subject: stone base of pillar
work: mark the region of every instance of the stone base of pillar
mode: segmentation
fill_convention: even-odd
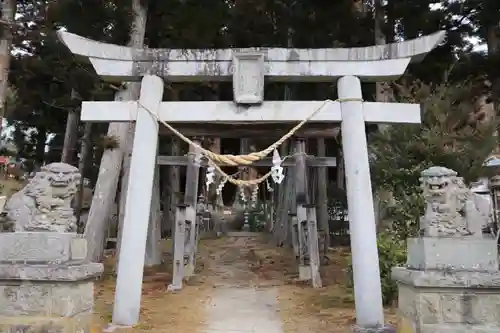
[[[132,326],[125,326],[109,324],[109,325],[103,328],[103,332],[108,333],[113,332],[117,330],[124,329],[129,329],[134,327]]]
[[[309,265],[299,265],[299,280],[302,281],[310,281],[312,276],[311,275],[311,269]]]
[[[93,280],[103,272],[102,264],[86,262],[80,258],[86,253],[86,244],[84,239],[74,234],[62,234],[50,232],[40,232],[26,233],[0,233],[0,332],[41,332],[82,333],[90,331],[94,298],[94,284]]]
[[[398,283],[398,313],[400,320],[398,332],[405,333],[476,333],[495,332],[500,333],[500,318],[498,314],[498,304],[500,304],[500,275],[496,253],[496,245],[494,240],[486,239],[432,238],[434,239],[414,239],[409,241],[408,267],[397,267],[392,269],[392,278]],[[427,267],[427,269],[417,269],[417,267]],[[489,249],[484,252],[479,250]],[[471,260],[471,256],[477,259]]]
[[[391,326],[387,325],[383,325],[385,326],[377,327],[366,327],[354,326],[352,329],[352,333],[395,333],[397,332],[395,328]]]

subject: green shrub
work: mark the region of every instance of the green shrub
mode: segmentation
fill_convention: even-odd
[[[397,300],[397,285],[391,278],[391,269],[396,266],[404,265],[406,261],[406,242],[398,239],[394,239],[390,232],[383,232],[378,235],[377,242],[381,280],[383,301],[384,305],[392,304],[393,301]],[[349,255],[348,262],[347,275],[348,287],[353,288],[352,259]]]
[[[272,220],[272,213],[270,209],[271,207],[264,201],[258,200],[254,208],[249,209],[249,213],[248,218],[249,228],[251,232],[261,231],[265,230],[266,225],[268,221]]]
[[[383,204],[383,223],[379,227],[380,233],[377,240],[383,299],[386,305],[397,299],[397,286],[391,279],[391,269],[406,262],[406,239],[419,235],[418,219],[424,213],[425,203],[419,188],[421,172],[432,165],[448,167],[454,170],[468,182],[486,175],[483,165],[484,161],[498,144],[498,138],[493,135],[497,128],[498,121],[479,121],[479,118],[471,118],[471,113],[476,107],[476,100],[471,94],[474,82],[467,82],[457,85],[446,82],[435,86],[429,86],[419,81],[407,86],[394,84],[394,98],[400,102],[419,103],[422,107],[422,124],[390,126],[383,131],[377,131],[369,135],[371,164],[371,177],[375,190],[390,194]],[[352,266],[349,262],[348,279],[352,287]]]
[[[386,210],[386,220],[390,221],[389,226],[385,232],[391,235],[391,239],[405,240],[411,237],[415,237],[419,235],[419,220],[425,209],[425,201],[418,186],[412,188],[408,188],[408,193],[395,193],[391,201],[389,202],[384,202]]]

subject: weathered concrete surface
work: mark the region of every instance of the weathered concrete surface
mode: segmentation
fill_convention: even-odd
[[[126,326],[137,324],[139,317],[141,293],[148,227],[148,222],[150,218],[152,194],[155,173],[159,126],[156,120],[144,111],[139,113],[135,126],[135,130],[126,198],[128,204],[125,208],[120,255],[117,269],[118,273],[113,314],[113,324]],[[141,84],[140,100],[141,108],[147,109],[157,115],[163,92],[163,81],[156,76],[145,76]]]
[[[411,238],[407,240],[408,248],[408,258],[407,262],[408,268],[420,270],[450,270],[487,271],[497,272],[499,267],[498,258],[497,243],[495,239],[459,238],[445,238],[423,237],[421,238]]]
[[[86,244],[84,239],[70,233],[61,234],[53,232],[18,232],[0,234],[0,307],[0,332],[23,332],[84,333],[90,331],[92,310],[94,302],[94,284],[93,279],[101,274],[103,270],[102,264],[91,263],[83,261],[86,256]]]
[[[26,281],[10,282],[0,285],[0,332],[41,332],[82,333],[90,331],[92,315],[92,310],[94,303],[94,284],[90,279],[78,282],[61,282],[53,281],[43,283],[39,282],[35,283]]]
[[[92,311],[87,311],[78,314],[72,317],[43,317],[39,316],[35,317],[18,317],[15,322],[10,322],[8,317],[0,317],[0,332],[5,333],[64,333],[68,332],[75,333],[90,333],[89,325],[92,318]]]
[[[395,327],[389,326],[385,326],[373,328],[361,327],[354,326],[352,330],[353,333],[397,333],[395,332],[401,333],[406,333],[397,331]]]
[[[249,288],[216,288],[211,300],[207,305],[207,328],[202,332],[207,333],[234,333],[238,332],[259,333],[283,333],[282,324],[277,307],[277,293],[276,289],[270,288],[263,289]]]
[[[35,281],[46,282],[50,281],[71,282],[76,282],[82,280],[95,278],[101,275],[103,271],[103,267],[102,264],[96,263],[81,263],[77,264],[25,264],[0,264],[0,279],[6,280],[31,281],[31,283],[35,283]]]
[[[449,271],[439,271],[435,270],[425,271],[414,270],[403,267],[396,267],[392,269],[392,279],[404,284],[411,285],[415,287],[430,288],[453,288],[490,289],[500,288],[500,275],[496,272],[479,272],[457,271],[447,270]]]
[[[348,201],[350,229],[350,240],[352,255],[352,263],[356,317],[356,325],[363,327],[376,327],[384,324],[384,316],[382,302],[379,262],[377,247],[377,240],[374,205],[371,185],[368,149],[365,128],[364,105],[362,101],[362,90],[359,78],[351,76],[341,78],[338,82],[338,97],[347,101],[341,103],[342,121],[341,128],[343,133],[350,133],[342,136],[342,147],[344,158],[346,185],[346,190]],[[372,117],[379,117],[382,113],[376,112]],[[407,113],[402,117],[408,117]]]
[[[233,51],[242,52],[260,52],[264,54],[265,69],[264,74],[272,80],[279,81],[323,81],[328,82],[335,78],[353,74],[365,80],[383,80],[394,79],[402,75],[411,60],[418,61],[445,39],[445,32],[441,31],[431,35],[400,43],[354,48],[302,49],[267,48],[190,50],[186,49],[137,49],[98,42],[64,31],[59,31],[58,35],[62,42],[75,54],[83,57],[90,61],[99,75],[108,80],[136,80],[147,73],[165,77],[172,81],[230,80],[233,73]]]
[[[193,102],[186,101],[182,102],[161,102],[158,112],[158,118],[169,123],[184,124],[208,123],[227,124],[251,124],[256,122],[260,124],[285,123],[297,123],[310,116],[317,108],[322,110],[308,120],[312,123],[334,123],[343,121],[341,110],[341,103],[334,101],[267,101],[259,106],[241,106],[232,102],[220,101]],[[362,110],[363,118],[365,123],[421,123],[420,105],[408,103],[392,103],[364,102]],[[137,102],[126,101],[122,102],[113,101],[109,102],[83,101],[81,121],[103,122],[116,121],[136,121],[139,110]]]
[[[434,332],[457,332],[461,333],[470,332],[480,333],[493,332],[500,332],[500,316],[497,309],[500,302],[500,287],[495,290],[487,289],[457,288],[453,289],[417,288],[410,285],[399,284],[399,313],[403,320],[413,327],[413,332],[429,333]]]
[[[86,281],[77,284],[71,283],[23,284],[22,282],[16,285],[7,285],[0,286],[0,316],[45,316],[50,317],[54,316],[71,317],[83,312],[91,311],[93,306],[93,281]]]
[[[399,293],[398,298],[399,313],[402,327],[404,326],[408,333],[447,333],[456,332],[460,333],[471,332],[475,333],[500,332],[500,314],[497,309],[500,302],[500,275],[498,271],[484,271],[443,269],[417,270],[404,267],[393,268],[392,275],[393,279],[397,281]],[[456,254],[466,257],[470,253],[476,253],[477,249],[466,253]],[[448,248],[449,253],[456,250],[452,248]],[[462,261],[467,264],[468,259]]]
[[[42,262],[62,263],[63,262],[84,260],[87,250],[87,244],[85,239],[75,233],[36,232],[18,232],[14,233],[0,233],[0,262],[5,262],[9,263],[18,262],[24,263],[29,262],[37,263]]]

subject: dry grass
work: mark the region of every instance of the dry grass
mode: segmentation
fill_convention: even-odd
[[[171,281],[171,257],[169,251],[171,247],[169,241],[162,241],[162,248],[165,254],[166,264],[145,270],[140,313],[140,322],[132,328],[121,330],[125,333],[153,331],[158,332],[169,332],[198,333],[203,325],[203,307],[208,294],[208,288],[202,285],[196,285],[196,279],[187,283],[188,287],[183,289],[181,293],[166,293],[166,287]],[[105,271],[102,279],[95,283],[95,303],[93,323],[93,332],[102,332],[103,327],[109,324],[111,320],[114,298],[115,278],[113,274],[115,262],[112,251],[105,258]],[[4,175],[0,175],[0,194],[9,197],[21,189],[26,184],[12,179],[1,179]],[[203,267],[203,258],[200,258],[198,267]]]
[[[140,322],[132,328],[120,330],[126,333],[151,331],[160,332],[175,332],[198,333],[204,322],[203,313],[204,303],[207,299],[207,288],[192,285],[183,289],[181,293],[168,293],[165,288],[171,281],[171,265],[163,265],[145,269],[141,303]],[[104,278],[96,284],[96,300],[94,322],[94,332],[100,332],[111,320],[114,296],[115,279],[112,273],[115,259],[111,255],[106,257]]]
[[[289,249],[277,248],[264,240],[254,243],[250,242],[244,243],[246,248],[242,249],[239,242],[230,243],[226,238],[204,240],[200,243],[196,278],[187,282],[185,287],[180,293],[172,294],[166,292],[166,286],[171,280],[171,269],[170,242],[164,240],[162,244],[165,254],[166,264],[155,268],[145,270],[140,323],[133,328],[124,330],[125,333],[150,331],[167,332],[198,333],[203,332],[205,307],[215,287],[219,284],[233,284],[238,278],[242,280],[242,287],[248,284],[265,287],[274,286],[278,287],[280,313],[286,333],[345,333],[355,322],[354,302],[351,290],[345,287],[345,267],[348,250],[340,248],[331,250],[328,255],[330,263],[322,267],[322,277],[324,288],[314,289],[307,283],[298,282],[294,258]],[[95,316],[96,332],[111,320],[114,286],[115,281],[112,275],[114,260],[110,255],[106,260],[106,276],[97,284]],[[229,278],[224,278],[224,272],[219,268],[238,257],[240,259],[231,267],[245,275],[236,274]],[[394,324],[396,320],[393,309],[386,309],[386,320]]]
[[[261,264],[260,270],[264,276],[276,278],[279,274],[285,283],[279,287],[279,296],[280,315],[284,323],[285,333],[292,333],[318,332],[325,333],[345,333],[355,322],[354,300],[352,291],[346,287],[346,279],[345,268],[349,251],[345,248],[337,248],[329,250],[328,257],[328,264],[321,267],[321,275],[324,288],[318,289],[311,288],[309,283],[300,282],[296,280],[297,276],[294,261],[289,250],[281,249],[268,249],[256,252]],[[386,309],[386,321],[392,324],[396,323],[396,318],[394,308]]]
[[[4,175],[0,173],[0,195],[9,197],[13,195],[15,193],[22,189],[22,188],[25,184],[25,182],[19,181],[16,180],[11,178],[5,179],[3,179]]]

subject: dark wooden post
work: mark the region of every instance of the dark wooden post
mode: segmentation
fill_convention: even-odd
[[[184,203],[186,206],[186,217],[187,229],[189,230],[189,234],[185,234],[187,238],[186,247],[184,251],[187,258],[186,266],[184,270],[185,276],[190,276],[194,273],[195,261],[195,253],[197,238],[196,215],[200,167],[201,152],[197,150],[194,146],[190,146],[188,156],[189,158],[186,173],[186,183],[184,197]],[[201,141],[195,137],[192,141],[196,144],[201,145]]]
[[[182,289],[182,284],[184,276],[184,259],[185,245],[184,238],[185,240],[185,235],[186,205],[181,204],[176,208],[175,225],[174,229],[175,233],[174,237],[177,238],[177,241],[173,242],[174,246],[173,255],[173,270],[172,283],[168,286],[167,291],[176,291]]]
[[[296,151],[294,156],[295,160],[295,171],[296,193],[296,201],[297,205],[304,205],[308,203],[308,187],[307,180],[306,147],[306,143],[304,139],[298,138],[296,141]]]
[[[291,204],[296,206],[297,216],[297,234],[299,254],[299,280],[308,280],[311,278],[307,252],[308,252],[307,235],[306,233],[307,229],[307,211],[305,206],[307,203],[307,199],[308,193],[306,179],[306,145],[305,140],[298,138],[296,140],[295,155],[294,153],[295,165],[294,175],[295,181],[295,196],[296,202]]]
[[[240,189],[244,194],[247,201],[244,208],[244,221],[243,230],[248,231],[250,230],[249,221],[250,197],[250,193],[251,193],[249,188],[244,187]],[[247,138],[241,138],[240,141],[240,155],[247,154],[250,152],[250,140]],[[240,168],[241,173],[240,175],[241,179],[248,180],[251,173],[248,171],[248,167],[243,167],[245,168]],[[238,199],[238,191],[236,192],[237,197]]]
[[[327,167],[319,167],[317,171],[318,173],[317,182],[317,215],[319,219],[319,227],[324,234],[324,246],[327,250],[329,246],[329,227],[328,204],[328,198],[327,189],[329,181],[328,176],[328,171]],[[324,138],[318,138],[317,141],[318,157],[326,157],[326,147]]]
[[[296,191],[294,190],[289,193],[290,197],[287,201],[291,204],[287,204],[289,217],[290,229],[292,246],[297,260],[299,260],[300,253],[299,244],[299,224],[297,214],[297,203],[296,205],[297,200]],[[292,173],[295,177],[295,172],[288,172],[288,177],[291,177]],[[294,168],[290,168],[289,171],[295,171]]]
[[[175,222],[176,208],[179,203],[180,181],[180,166],[169,166],[166,173],[165,177],[163,177],[163,187],[164,193],[163,200],[164,198],[163,211],[163,223],[164,232],[170,232],[173,240],[173,229],[175,226]],[[180,140],[172,136],[171,147],[171,156],[180,156]]]
[[[198,195],[199,173],[200,164],[199,163],[201,155],[199,151],[198,153],[193,146],[190,146],[188,156],[189,158],[186,173],[186,183],[184,197],[184,204],[192,206],[196,206]],[[199,139],[195,138],[192,141],[196,144],[200,145],[201,143]]]
[[[274,227],[274,234],[277,246],[292,245],[290,240],[291,230],[290,218],[289,217],[290,202],[295,202],[294,179],[293,166],[285,170],[285,178],[284,183],[277,187],[276,200],[277,204],[276,209],[276,219]],[[282,158],[288,154],[289,146],[286,142],[280,148],[280,154]]]
[[[319,271],[319,262],[318,239],[316,216],[316,210],[314,205],[309,204],[307,177],[306,148],[306,143],[304,139],[299,138],[296,140],[295,165],[295,183],[297,218],[297,222],[298,232],[297,232],[299,255],[299,279],[304,280],[311,280],[314,288],[318,288],[322,286]]]
[[[317,223],[316,216],[316,208],[310,204],[306,209],[307,221],[308,248],[309,260],[310,276],[313,288],[322,288],[322,281],[320,275],[319,269],[320,265],[320,261],[318,241]]]

